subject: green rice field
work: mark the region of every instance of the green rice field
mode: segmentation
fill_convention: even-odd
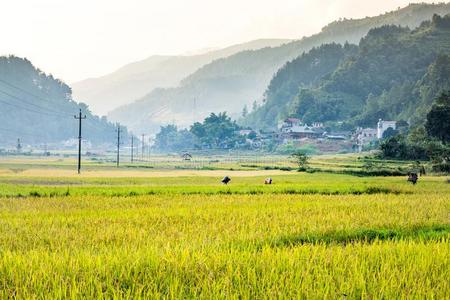
[[[225,299],[448,299],[450,291],[450,187],[448,176],[424,176],[413,187],[404,176],[366,177],[325,171],[312,173],[244,168],[205,170],[189,170],[173,168],[120,168],[91,165],[79,176],[73,170],[73,161],[54,161],[43,168],[39,160],[9,159],[0,161],[0,298],[31,299],[93,298],[138,299],[182,299],[186,298]],[[362,164],[354,157],[314,158],[316,166],[334,164],[335,168],[357,167]],[[221,185],[220,180],[226,174],[233,179],[228,186]],[[268,176],[275,182],[271,185],[263,185]]]

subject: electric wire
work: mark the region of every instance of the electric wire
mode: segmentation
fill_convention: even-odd
[[[10,103],[5,100],[0,99],[0,103],[1,102],[7,105],[22,109],[23,110],[24,110],[38,114],[43,115],[51,116],[61,118],[67,118],[67,116],[59,115],[57,115],[45,112],[34,110],[30,108],[24,107],[11,103]]]
[[[30,105],[35,107],[38,109],[45,110],[49,112],[43,112],[47,114],[49,113],[61,116],[67,117],[67,115],[64,115],[57,111],[52,110],[29,102],[14,95],[8,93],[4,91],[0,90],[0,93],[2,93],[10,97],[18,100],[28,105]]]
[[[27,90],[26,90],[0,78],[0,82],[10,87],[14,88],[27,94],[31,96],[39,99],[53,105],[58,105],[59,103],[54,102],[56,101],[51,101],[48,99],[35,94]],[[70,114],[69,112],[66,113]],[[65,107],[64,109],[66,109]]]

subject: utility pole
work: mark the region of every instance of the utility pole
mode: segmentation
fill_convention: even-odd
[[[81,133],[82,125],[82,119],[86,119],[86,115],[82,116],[82,113],[80,108],[79,112],[79,116],[75,115],[74,118],[78,120],[79,120],[79,135],[78,140],[79,138],[78,155],[78,174],[80,174],[81,166],[81,147],[82,137]]]
[[[117,162],[116,160],[117,164],[117,167],[119,167],[120,161],[120,134],[121,132],[120,123],[117,123]]]
[[[134,160],[133,156],[134,152],[134,136],[132,132],[131,134],[131,162],[132,164]]]
[[[136,136],[136,142],[135,153],[134,157],[137,158],[134,160],[139,161],[139,146],[138,142],[139,144],[139,140]]]
[[[144,161],[144,155],[145,151],[144,153],[145,147],[145,134],[142,134],[142,151],[141,149],[142,154],[141,152],[142,161]]]
[[[152,138],[153,137],[149,136],[148,141],[148,160],[150,161],[151,154],[151,150]]]
[[[17,143],[16,150],[17,148],[17,153],[21,153],[22,146],[21,143],[20,138],[17,139]]]

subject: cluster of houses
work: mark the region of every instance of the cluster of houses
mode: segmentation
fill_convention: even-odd
[[[287,143],[298,140],[311,139],[343,140],[347,140],[350,133],[348,132],[335,132],[333,133],[327,132],[322,122],[315,122],[310,125],[302,122],[300,119],[294,118],[289,118],[279,123],[278,128],[279,132],[279,136],[282,143]]]
[[[361,152],[364,146],[370,145],[383,138],[384,133],[390,128],[396,131],[396,121],[385,121],[380,119],[377,124],[377,128],[357,128],[353,136],[353,140],[357,148],[358,152]]]
[[[292,143],[296,144],[307,143],[323,143],[326,141],[331,141],[335,144],[344,144],[357,151],[361,152],[365,146],[370,145],[381,139],[385,131],[389,128],[396,129],[396,121],[389,121],[379,120],[376,128],[358,128],[353,132],[347,131],[329,133],[322,123],[316,122],[311,124],[307,124],[296,118],[287,118],[278,124],[278,132],[258,133],[251,130],[241,130],[240,134],[246,136],[254,135],[254,138],[247,140],[253,148],[260,148],[267,140],[276,141],[280,144],[288,144]]]

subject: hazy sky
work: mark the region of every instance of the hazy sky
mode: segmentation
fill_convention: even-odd
[[[75,81],[108,73],[127,63],[145,58],[154,54],[178,54],[197,49],[226,46],[259,38],[298,38],[318,32],[324,25],[340,17],[361,17],[370,16],[389,11],[416,1],[406,0],[120,0],[0,0],[0,55],[11,54],[29,58],[37,67],[62,79],[69,83]],[[434,2],[421,0],[419,2]]]

